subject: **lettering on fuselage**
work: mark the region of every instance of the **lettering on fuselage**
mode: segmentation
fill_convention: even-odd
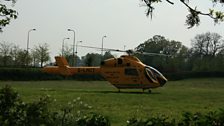
[[[94,73],[95,71],[95,69],[93,68],[78,68],[78,73]]]

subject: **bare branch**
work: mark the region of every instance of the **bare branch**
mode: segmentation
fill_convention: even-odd
[[[167,2],[173,5],[174,3],[175,2],[169,1],[171,0],[166,0]]]

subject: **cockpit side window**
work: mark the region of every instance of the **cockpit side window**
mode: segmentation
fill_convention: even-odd
[[[125,68],[125,75],[138,76],[139,75],[137,70],[134,68]]]

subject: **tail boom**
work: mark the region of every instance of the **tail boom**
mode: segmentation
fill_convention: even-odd
[[[57,74],[67,76],[71,76],[75,74],[100,74],[101,72],[101,71],[100,67],[70,67],[67,61],[64,57],[57,56],[56,58],[55,56],[57,66],[51,66],[45,67],[41,70],[44,72],[51,74]]]

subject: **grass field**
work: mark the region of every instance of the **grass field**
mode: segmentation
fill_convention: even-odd
[[[24,81],[26,82],[18,81],[0,81],[0,85],[1,87],[7,84],[12,86],[22,97],[27,102],[31,101],[36,100],[42,96],[46,95],[50,95],[54,99],[56,99],[55,108],[59,108],[60,105],[65,105],[69,102],[76,98],[80,97],[83,102],[87,104],[92,106],[92,109],[88,110],[100,113],[108,117],[113,125],[126,125],[126,120],[132,117],[146,117],[150,115],[159,115],[163,114],[171,117],[172,118],[178,118],[182,112],[186,111],[195,112],[206,112],[212,110],[217,110],[220,108],[224,108],[224,78],[207,78],[205,79],[192,79],[177,81],[169,81],[165,86],[161,88],[153,89],[151,94],[144,93],[140,90],[120,90],[123,92],[118,93],[117,89],[112,86],[107,82],[101,81]]]

